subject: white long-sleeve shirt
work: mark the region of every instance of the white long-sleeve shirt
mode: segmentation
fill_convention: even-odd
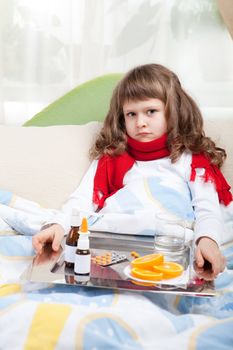
[[[195,182],[190,182],[191,165],[192,155],[189,153],[183,153],[179,160],[173,164],[168,157],[151,161],[135,161],[134,165],[125,175],[123,181],[124,186],[113,195],[106,199],[104,207],[99,213],[104,215],[91,226],[91,230],[124,233],[154,235],[154,221],[156,216],[161,216],[169,218],[181,220],[190,229],[194,229],[194,236],[195,240],[202,236],[207,236],[213,239],[220,245],[223,228],[223,221],[217,193],[214,184],[210,182],[205,182],[201,176],[204,172],[204,169],[196,169],[197,176]],[[86,173],[77,189],[71,195],[68,200],[63,206],[61,212],[55,216],[51,222],[62,224],[66,232],[69,230],[71,213],[73,208],[79,208],[80,210],[90,214],[96,211],[96,207],[92,201],[94,181],[98,160],[94,160]]]

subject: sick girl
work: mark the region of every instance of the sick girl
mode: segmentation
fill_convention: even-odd
[[[51,241],[53,249],[57,250],[64,235],[69,229],[72,208],[77,207],[88,212],[96,211],[104,216],[90,228],[115,232],[120,222],[124,223],[124,230],[128,222],[132,230],[136,227],[135,220],[141,218],[146,230],[155,215],[165,214],[183,219],[193,229],[194,235],[195,257],[198,275],[212,281],[225,267],[225,260],[219,248],[223,229],[221,206],[229,204],[232,200],[230,188],[219,169],[222,165],[226,156],[225,151],[217,146],[203,131],[203,119],[199,109],[191,97],[184,91],[178,78],[173,72],[159,64],[146,64],[130,70],[117,85],[113,93],[109,110],[101,130],[91,150],[92,163],[78,188],[71,196],[58,215],[52,221],[53,225],[37,233],[33,238],[33,244],[36,251],[40,252],[45,242]],[[211,265],[211,269],[205,270],[205,261]]]

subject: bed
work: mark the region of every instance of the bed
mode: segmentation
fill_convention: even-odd
[[[114,74],[98,78],[80,86],[61,98],[33,118],[22,127],[0,126],[0,163],[1,167],[0,182],[1,214],[5,213],[6,203],[11,209],[10,218],[15,219],[15,209],[19,210],[19,199],[28,198],[23,203],[25,210],[23,220],[18,221],[18,225],[26,224],[27,218],[33,216],[34,227],[23,235],[17,234],[17,227],[13,230],[2,223],[0,237],[0,349],[9,349],[147,349],[233,349],[233,242],[229,236],[222,248],[227,260],[227,269],[215,280],[216,296],[212,297],[181,296],[177,294],[128,291],[114,288],[99,288],[44,282],[32,282],[20,279],[23,272],[30,266],[35,255],[31,242],[33,233],[37,230],[37,218],[38,206],[42,210],[49,208],[58,209],[80,180],[89,163],[88,156],[88,149],[94,135],[101,126],[101,120],[105,113],[111,92],[120,75]],[[227,149],[229,155],[224,171],[228,179],[232,183],[233,154],[231,138],[233,119],[222,119],[218,116],[205,121],[207,133]],[[91,97],[91,108],[85,108]],[[99,111],[98,117],[94,118],[95,109]],[[94,101],[98,101],[97,108]],[[35,207],[29,203],[35,203]]]

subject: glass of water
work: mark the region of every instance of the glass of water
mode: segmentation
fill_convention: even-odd
[[[185,234],[186,228],[185,223],[181,220],[172,219],[168,219],[160,217],[155,217],[155,226],[154,247],[154,251],[157,253],[163,254],[166,260],[176,262],[181,264],[186,269],[188,262],[188,248],[185,244]]]

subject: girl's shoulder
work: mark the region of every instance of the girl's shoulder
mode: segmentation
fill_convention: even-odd
[[[175,163],[172,163],[173,169],[175,170],[182,175],[186,182],[190,178],[191,170],[192,157],[192,153],[190,152],[184,151],[179,158]]]
[[[184,166],[182,167],[190,166],[192,161],[192,153],[187,151],[184,151],[179,158],[174,164],[178,166]]]
[[[129,153],[125,152],[122,153],[117,155],[105,154],[103,154],[98,160],[99,165],[101,165],[102,166],[107,164],[109,166],[116,167],[124,165],[127,165],[131,167],[135,161],[135,159],[130,156]]]

